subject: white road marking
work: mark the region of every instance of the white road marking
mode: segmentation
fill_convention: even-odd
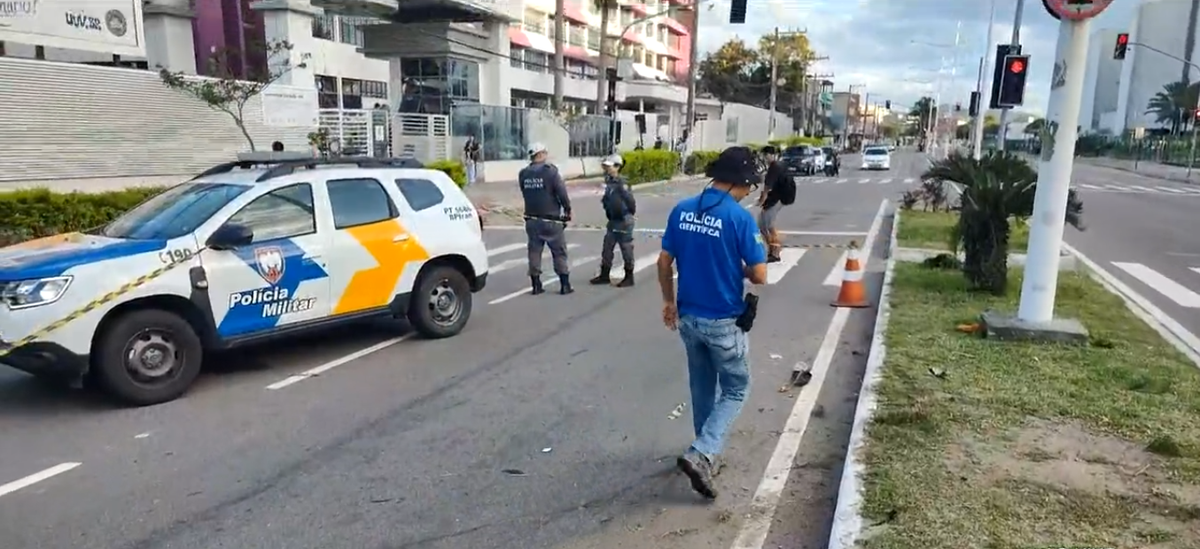
[[[415,332],[411,332],[402,336],[390,339],[333,360],[266,386],[266,390],[279,390],[314,377],[358,359],[392,346],[415,336]]]
[[[786,248],[780,251],[780,257],[781,261],[776,263],[769,263],[767,266],[767,285],[773,285],[779,283],[790,270],[797,265],[800,260],[805,254],[807,250],[794,248]]]
[[[804,231],[782,230],[777,231],[780,235],[801,236],[865,236],[867,233],[863,231]]]
[[[489,267],[489,274],[493,274],[506,271],[513,268],[527,265],[528,261],[528,257],[507,260]],[[568,250],[574,249],[579,247],[579,244],[571,243],[566,246]],[[522,243],[519,247],[523,249],[527,246]]]
[[[1185,191],[1178,189],[1167,187],[1157,187],[1159,191],[1172,193],[1177,194],[1187,194]]]
[[[0,497],[5,496],[79,467],[83,463],[75,462],[66,462],[52,467],[0,486]]]
[[[1134,185],[1130,185],[1129,187],[1136,190],[1146,192],[1154,192],[1154,189],[1143,186]]]
[[[837,180],[835,184],[844,184],[848,182],[848,179],[842,178],[844,179],[841,179]]]
[[[1107,184],[1109,185],[1105,185],[1105,187],[1111,190],[1123,192],[1129,191],[1130,189],[1123,187],[1115,185]]]
[[[832,361],[836,353],[840,339],[852,309],[839,307],[835,312],[810,370],[812,377],[810,381],[795,399],[795,403],[749,506],[754,512],[746,518],[732,546],[733,549],[762,549],[771,527],[782,493],[785,488],[808,423]],[[862,258],[863,269],[880,228],[889,203],[885,198],[882,202],[865,240],[863,249],[868,251]]]
[[[525,288],[525,289],[505,295],[505,296],[490,301],[487,305],[494,305],[505,302],[530,293],[532,288]],[[599,255],[580,258],[570,263],[571,271],[586,264],[599,259]],[[552,287],[560,282],[556,274],[550,277],[544,278],[542,283],[544,287]]]
[[[1191,267],[1188,269],[1198,274],[1200,274],[1200,267]],[[1187,254],[1190,255],[1197,255],[1195,254]]]
[[[833,287],[840,287],[843,281],[845,270],[845,263],[849,252],[843,252],[827,276],[824,280],[823,285]]]
[[[889,178],[878,181],[877,183],[881,185],[885,184],[889,184],[892,183],[893,179]]]
[[[501,246],[497,248],[488,250],[488,256],[491,257],[526,248],[526,243],[515,243],[512,244]]]
[[[909,184],[914,183],[914,178],[907,178],[903,180],[905,184]]]
[[[1179,305],[1188,308],[1200,308],[1200,295],[1179,284],[1170,278],[1140,263],[1114,262],[1111,263]]]
[[[870,180],[866,178],[863,178],[858,181],[859,184],[865,184],[869,182]]]
[[[1081,184],[1078,186],[1088,189],[1098,190],[1099,189],[1103,189],[1103,187],[1087,184]]]
[[[820,184],[828,182],[830,180],[827,178],[822,178],[812,181],[812,183],[816,184]]]

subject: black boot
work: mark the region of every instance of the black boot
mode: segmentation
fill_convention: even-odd
[[[634,273],[632,268],[627,267],[625,270],[625,274],[623,279],[617,284],[617,287],[622,288],[626,288],[634,286]]]
[[[542,282],[540,277],[531,277],[532,289],[532,295],[537,295],[541,294],[545,292]]]
[[[569,294],[575,292],[570,283],[569,275],[559,275],[560,283],[560,289],[559,294],[564,295]]]
[[[589,280],[589,283],[593,285],[607,285],[611,283],[611,267],[607,267],[601,266],[600,273],[595,277]]]

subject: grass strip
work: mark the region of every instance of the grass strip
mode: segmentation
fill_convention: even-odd
[[[945,250],[950,250],[951,230],[958,221],[958,212],[930,212],[918,210],[908,210],[901,213],[897,236],[900,247]],[[1028,245],[1028,227],[1023,223],[1013,221],[1009,247],[1011,253],[1024,253]]]
[[[1153,548],[1200,547],[1200,370],[1126,309],[1120,299],[1083,274],[1061,273],[1055,314],[1081,319],[1093,335],[1090,347],[995,342],[955,330],[958,325],[975,322],[984,309],[1016,311],[1021,272],[1013,271],[1010,296],[1000,297],[967,293],[961,272],[928,269],[916,264],[898,264],[892,294],[886,358],[875,417],[867,432],[864,513],[870,539],[866,547],[892,549],[1078,547]]]

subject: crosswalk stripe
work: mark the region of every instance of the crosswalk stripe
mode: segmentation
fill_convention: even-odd
[[[823,282],[823,286],[838,287],[842,284],[844,276],[844,270],[848,252],[843,252]]]
[[[1170,278],[1140,263],[1112,262],[1112,264],[1181,306],[1187,308],[1200,308],[1200,295],[1179,284]]]
[[[878,184],[889,184],[894,180],[889,178],[890,179],[885,179],[878,181]]]
[[[1178,189],[1167,187],[1158,187],[1158,191],[1167,192],[1175,194],[1187,194],[1185,191]]]
[[[1111,185],[1105,185],[1106,188],[1117,191],[1126,191],[1130,190],[1120,186],[1109,184]]]
[[[789,271],[796,266],[807,250],[803,249],[786,248],[780,251],[780,261],[776,263],[771,263],[767,265],[767,285],[773,285],[779,283],[787,273]]]
[[[869,179],[865,178],[858,181],[859,184],[865,184],[869,182]]]
[[[1184,192],[1186,194],[1200,194],[1200,188],[1181,188],[1180,190]]]
[[[1200,274],[1200,267],[1191,267],[1188,269],[1198,274]]]
[[[515,267],[527,265],[528,261],[528,257],[524,257],[507,260],[497,264],[489,266],[489,273],[493,274],[505,271]],[[510,249],[506,251],[512,251],[517,248],[526,249],[526,244],[519,244],[515,248],[508,246],[503,247]],[[567,249],[571,250],[579,247],[581,245],[574,243],[567,244]]]
[[[1153,189],[1147,187],[1135,185],[1130,185],[1130,188],[1145,192],[1153,192]]]
[[[845,178],[837,180],[835,184],[843,184],[847,182],[849,180],[848,179],[843,179]]]
[[[910,184],[914,182],[914,179],[912,178],[908,178],[904,179],[904,181],[905,184]]]
[[[1103,189],[1103,187],[1087,184],[1081,184],[1078,186],[1088,189],[1098,190],[1099,189]]]
[[[531,292],[531,288],[527,287],[522,290],[514,292],[499,298],[492,300],[487,304],[493,305],[505,302],[516,298]],[[599,259],[599,256],[588,256],[571,262],[569,267],[573,270],[577,268]],[[556,275],[551,277],[543,279],[543,285],[549,287],[558,284],[559,280]]]
[[[828,181],[828,179],[826,178],[821,178],[813,181],[812,183],[817,184],[822,184]]]
[[[497,248],[488,250],[488,256],[492,257],[520,249],[526,248],[526,243],[515,243],[512,244],[501,246]]]

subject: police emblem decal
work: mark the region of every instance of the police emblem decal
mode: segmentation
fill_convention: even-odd
[[[256,265],[259,274],[266,282],[272,285],[276,285],[283,277],[285,268],[285,263],[282,250],[278,247],[274,246],[269,246],[256,249],[255,254]]]
[[[128,31],[128,26],[126,18],[122,12],[118,10],[109,10],[105,16],[105,24],[110,33],[117,37],[123,37]]]

